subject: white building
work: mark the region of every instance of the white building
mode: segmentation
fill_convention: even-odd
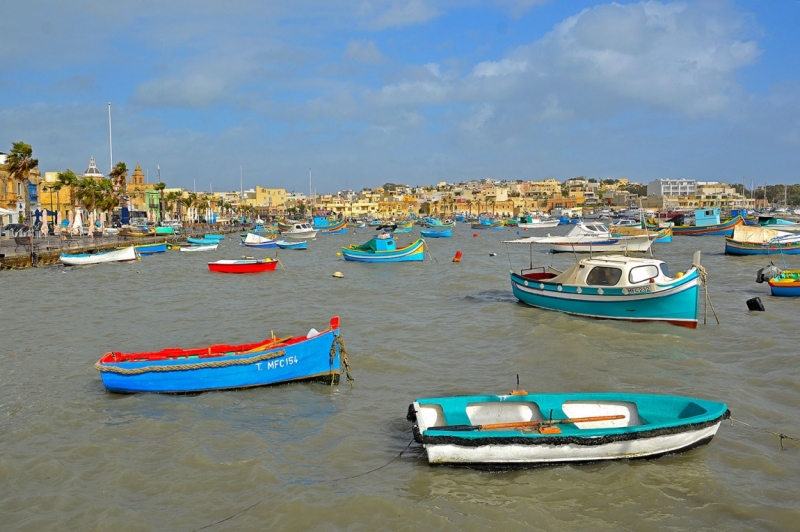
[[[697,181],[688,179],[657,179],[647,184],[647,196],[678,196],[695,195],[697,191]]]

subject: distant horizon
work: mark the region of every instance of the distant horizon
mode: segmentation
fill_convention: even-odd
[[[800,2],[765,3],[754,0],[622,1],[618,2],[530,0],[374,0],[358,3],[341,0],[193,2],[191,11],[171,2],[102,5],[87,0],[43,2],[10,4],[4,12],[0,83],[0,151],[8,151],[15,140],[31,144],[44,172],[83,169],[90,156],[104,173],[120,160],[147,170],[161,167],[161,180],[191,190],[193,181],[215,189],[239,190],[240,174],[244,185],[307,190],[309,167],[317,190],[361,189],[387,182],[456,182],[489,178],[562,181],[582,174],[596,179],[627,178],[644,184],[660,177],[769,185],[800,181],[800,61]]]

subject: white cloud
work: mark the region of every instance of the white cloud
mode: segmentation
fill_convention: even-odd
[[[403,2],[394,2],[390,8],[371,20],[369,24],[373,29],[400,28],[406,26],[425,23],[441,15],[442,11],[429,6],[422,0],[411,0]]]
[[[473,75],[477,77],[491,77],[517,74],[525,72],[528,66],[526,62],[522,61],[515,61],[506,59],[497,62],[489,61],[480,63],[473,68]]]
[[[345,56],[349,59],[360,62],[370,64],[377,64],[383,62],[385,58],[383,54],[378,49],[374,41],[362,41],[352,40],[347,43],[345,50]]]

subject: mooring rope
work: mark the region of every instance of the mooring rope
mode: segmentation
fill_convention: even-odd
[[[730,417],[731,424],[735,422],[748,427],[752,429],[760,431],[777,436],[779,437],[781,450],[785,450],[783,443],[784,439],[795,441],[800,441],[800,438],[789,436],[784,433],[780,433],[776,432],[760,427],[755,426],[745,422]]]
[[[410,447],[414,442],[413,438],[399,453],[399,454],[386,463],[374,469],[354,475],[339,478],[328,481],[323,481],[326,483],[335,483],[363,476],[380,470],[388,466],[403,456],[403,455]],[[232,519],[269,500],[275,497],[277,495],[271,495],[227,517],[194,530],[196,532],[203,530]],[[314,483],[318,485],[324,483],[321,481]]]
[[[351,375],[350,366],[347,358],[345,345],[341,334],[335,335],[335,337],[330,350],[330,364],[332,366],[336,356],[337,348],[340,355],[340,359],[345,368],[345,373],[352,390],[354,387],[354,380]],[[331,386],[333,386],[334,382],[333,370],[331,368]]]
[[[710,305],[713,313],[718,325],[721,323],[711,301],[709,293],[707,280],[708,276],[707,272],[701,264],[697,264],[693,263],[692,265],[697,269],[698,275],[700,282],[704,287],[705,291],[705,303],[708,305],[705,307],[704,320],[704,324],[708,323],[707,322],[707,306]]]
[[[265,353],[252,357],[237,359],[233,359],[166,366],[147,366],[131,369],[105,365],[99,362],[94,365],[95,369],[101,372],[107,372],[116,373],[124,375],[134,375],[149,372],[160,372],[179,371],[212,368],[218,368],[239,365],[245,365],[280,357],[285,355],[285,350],[280,350],[270,353]]]

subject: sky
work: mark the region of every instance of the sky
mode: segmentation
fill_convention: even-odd
[[[0,27],[0,151],[8,152],[15,140],[31,144],[42,171],[85,170],[92,156],[103,173],[122,160],[132,170],[138,162],[151,182],[164,181],[170,187],[220,191],[259,186],[320,193],[376,187],[388,182],[414,186],[479,179],[623,178],[642,183],[665,177],[752,184],[800,183],[800,0],[651,1],[602,3],[580,0],[144,0],[37,0],[4,6]]]

